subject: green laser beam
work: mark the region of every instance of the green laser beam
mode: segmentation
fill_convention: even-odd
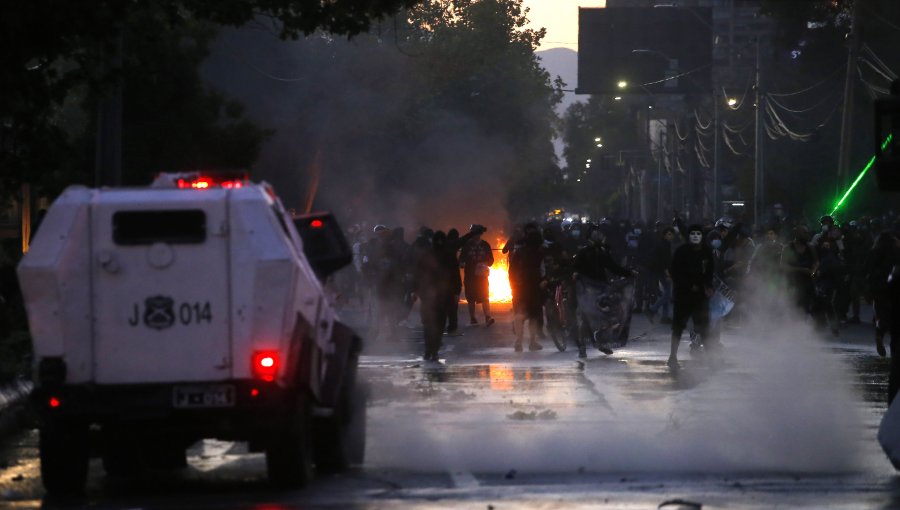
[[[877,156],[873,156],[866,165],[838,202],[836,204],[830,215],[834,215],[841,206],[874,164]],[[883,151],[891,141],[893,136],[891,133],[881,145],[881,150]]]

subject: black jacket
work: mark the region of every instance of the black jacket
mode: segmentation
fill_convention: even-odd
[[[670,271],[674,286],[673,291],[675,295],[704,294],[706,288],[713,288],[713,279],[715,268],[715,264],[712,251],[707,245],[701,245],[698,250],[694,245],[688,243],[678,247],[673,256]]]
[[[603,281],[607,280],[607,271],[620,276],[630,276],[631,272],[617,264],[609,253],[602,245],[596,244],[591,244],[578,251],[575,257],[575,271],[582,275],[595,280]]]

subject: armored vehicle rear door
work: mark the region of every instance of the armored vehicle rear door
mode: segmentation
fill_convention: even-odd
[[[97,383],[108,384],[222,380],[231,376],[229,305],[229,250],[227,220],[227,189],[201,190],[119,190],[103,193],[93,208],[93,311],[95,319],[94,376]]]

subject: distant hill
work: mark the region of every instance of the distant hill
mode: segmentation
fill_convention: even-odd
[[[542,65],[550,74],[552,78],[559,76],[566,84],[565,89],[570,90],[574,90],[577,84],[577,52],[573,50],[565,48],[552,48],[552,49],[536,52],[536,54],[541,61]],[[571,104],[577,100],[586,101],[587,95],[576,96],[574,92],[566,92],[562,102],[559,107],[559,112],[562,113]]]
[[[558,75],[566,84],[565,89],[574,90],[577,83],[577,51],[565,48],[551,48],[553,49],[535,52],[544,68],[548,71],[554,80]],[[587,101],[587,95],[577,95],[573,92],[565,92],[562,100],[557,108],[557,112],[561,117],[570,105],[578,101]],[[562,158],[562,143],[561,139],[555,139],[554,145],[558,157]]]

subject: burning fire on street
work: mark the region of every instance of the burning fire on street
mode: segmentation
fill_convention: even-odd
[[[494,264],[490,267],[489,282],[489,298],[491,303],[512,303],[512,294],[510,286],[508,271],[508,257],[499,251],[506,241],[498,238],[497,243],[498,250],[496,251]]]
[[[508,268],[508,256],[500,251],[506,242],[505,238],[498,237],[494,248],[494,262],[490,269],[489,278],[489,299],[491,303],[512,303],[512,293],[509,281]],[[465,302],[465,298],[460,301]]]

